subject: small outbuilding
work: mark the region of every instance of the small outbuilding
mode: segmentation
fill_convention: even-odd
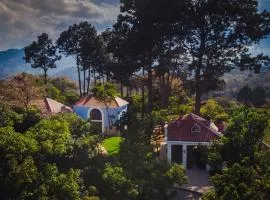
[[[116,123],[127,110],[128,102],[123,99],[116,97],[111,101],[108,107],[108,112],[106,106],[103,102],[102,102],[96,99],[93,94],[91,94],[79,100],[73,107],[73,111],[81,117],[86,120],[88,120],[95,123],[100,125],[101,127],[102,133],[105,133],[109,131],[109,126],[110,126]]]
[[[216,126],[215,124],[195,114],[191,113],[180,118],[165,126],[165,143],[167,146],[167,158],[169,162],[177,162],[183,164],[183,166],[189,169],[193,167],[205,168],[206,166],[205,160],[207,155],[205,155],[208,146],[212,144],[212,141],[222,136],[222,134]]]

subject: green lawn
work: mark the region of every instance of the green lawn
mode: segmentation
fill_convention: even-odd
[[[112,137],[104,139],[103,143],[102,141],[102,146],[106,149],[109,156],[118,154],[120,149],[120,144],[124,139],[122,137],[116,136],[117,137]]]

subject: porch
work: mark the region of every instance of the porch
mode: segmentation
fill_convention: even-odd
[[[167,141],[167,158],[169,162],[173,162],[182,164],[186,169],[191,169],[195,167],[196,168],[205,169],[209,170],[207,163],[206,165],[207,151],[207,146],[211,145],[210,144],[209,142],[194,142],[174,141]]]

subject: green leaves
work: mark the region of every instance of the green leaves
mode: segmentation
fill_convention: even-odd
[[[178,164],[173,164],[170,168],[165,174],[165,176],[168,182],[172,185],[175,183],[179,185],[183,185],[183,184],[187,183],[187,178],[186,176],[184,167]]]
[[[228,114],[227,114],[222,106],[218,104],[218,102],[212,99],[209,99],[205,105],[204,104],[200,110],[202,116],[207,119],[213,120],[215,123],[218,120],[227,121],[228,119]]]
[[[105,166],[104,172],[103,173],[102,178],[112,191],[112,197],[110,198],[115,198],[118,196],[119,198],[130,199],[135,199],[135,198],[138,194],[137,187],[129,180],[121,167],[113,166],[107,163]]]
[[[72,146],[72,139],[71,134],[69,130],[69,126],[68,122],[61,122],[57,120],[48,120],[44,119],[38,124],[33,128],[26,133],[28,135],[36,139],[36,140],[39,144],[41,150],[44,154],[53,155],[62,155],[66,154],[71,150]]]
[[[245,108],[241,108],[236,110],[235,110],[230,119],[224,137],[214,143],[214,144],[210,149],[209,157],[210,165],[214,167],[213,170],[218,169],[220,170],[211,178],[211,182],[215,185],[215,190],[209,194],[205,195],[203,199],[219,199],[223,200],[228,199],[237,199],[241,200],[256,199],[262,200],[267,198],[270,193],[270,186],[269,182],[270,178],[269,167],[270,163],[269,156],[269,149],[261,149],[261,143],[267,123],[267,117],[266,113],[258,110]],[[221,171],[222,162],[226,161],[226,167]]]
[[[102,102],[108,107],[110,104],[114,99],[117,93],[116,90],[115,86],[111,83],[107,82],[103,84],[99,83],[92,89],[92,91],[94,94],[95,98]]]
[[[4,127],[0,127],[0,194],[1,199],[76,199],[80,199],[88,194],[86,187],[84,185],[82,171],[87,171],[89,166],[95,168],[96,161],[94,161],[99,154],[98,144],[101,139],[96,135],[89,134],[89,126],[82,120],[73,114],[63,114],[61,115],[56,115],[50,118],[43,119],[39,122],[23,133],[15,132],[14,128],[10,126]]]

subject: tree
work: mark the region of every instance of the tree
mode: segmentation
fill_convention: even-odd
[[[264,104],[266,100],[266,93],[265,89],[259,86],[258,86],[253,89],[247,85],[245,86],[239,90],[237,97],[237,100],[245,104],[251,104],[257,107],[264,105]]]
[[[41,97],[44,91],[40,88],[36,86],[35,77],[32,76],[24,73],[21,74],[16,76],[12,79],[11,79],[9,83],[8,83],[11,90],[11,87],[13,91],[12,94],[14,95],[12,100],[16,102],[17,105],[20,105],[22,103],[24,108],[29,109],[29,105],[30,106],[32,101],[39,97]]]
[[[257,72],[262,64],[261,61],[267,59],[261,55],[251,58],[247,48],[251,45],[258,42],[269,34],[269,12],[266,11],[258,12],[258,2],[251,0],[243,2],[237,1],[215,1],[198,0],[191,1],[186,9],[188,18],[187,23],[188,33],[185,40],[180,44],[185,47],[186,58],[189,58],[189,62],[190,77],[188,82],[195,93],[195,113],[199,114],[201,105],[201,96],[211,90],[214,90],[221,86],[222,82],[220,79],[225,72],[229,72],[233,68],[238,67],[242,70],[247,69],[253,69]]]
[[[227,121],[228,117],[228,114],[227,114],[222,106],[218,104],[218,102],[212,99],[209,99],[206,103],[206,104],[202,106],[200,111],[202,116],[207,119],[212,120],[215,122],[218,120]]]
[[[254,88],[253,91],[254,95],[253,100],[253,105],[257,107],[264,105],[266,101],[266,93],[265,89],[259,86],[258,86]]]
[[[203,198],[205,199],[259,199],[265,199],[270,194],[269,169],[268,167],[270,163],[269,156],[269,149],[261,149],[261,143],[264,135],[264,131],[267,126],[267,122],[268,116],[263,112],[252,109],[240,108],[233,113],[224,137],[210,149],[209,157],[211,165],[216,169],[217,165],[221,166],[221,162],[226,161],[226,166],[222,171],[218,171],[211,179],[211,182],[215,185],[215,190]]]
[[[136,199],[137,194],[138,196],[138,191],[136,185],[132,183],[132,181],[128,179],[123,170],[121,167],[113,166],[107,163],[104,170],[102,177],[102,178],[107,185],[109,189],[105,192],[109,192],[106,195],[110,196],[111,199]]]
[[[270,192],[269,170],[258,170],[258,168],[250,165],[248,161],[246,164],[245,159],[239,163],[236,163],[229,167],[224,169],[221,173],[216,175],[211,178],[211,182],[214,184],[215,188],[214,192],[210,195],[203,198],[205,200],[217,200],[236,199],[243,200],[254,199],[263,200],[267,198]],[[267,157],[263,157],[268,160],[263,162],[265,166],[269,165],[269,160]]]
[[[133,55],[133,59],[138,66],[142,67],[143,73],[146,69],[148,78],[147,82],[148,94],[148,112],[151,112],[153,107],[152,88],[152,66],[154,58],[153,53],[158,32],[155,28],[153,24],[153,10],[151,10],[156,8],[152,6],[152,1],[136,1],[132,0],[128,1],[122,0],[121,13],[118,17],[118,22],[114,26],[116,30],[120,30],[120,36],[122,39],[124,35],[129,40],[121,40],[124,41],[132,41],[130,42],[124,42],[123,48],[130,54],[127,55]],[[129,49],[126,47],[131,47]]]
[[[48,34],[44,33],[42,33],[39,37],[38,35],[38,40],[33,42],[33,43],[28,46],[26,46],[24,50],[25,54],[25,56],[23,59],[27,62],[25,63],[30,63],[32,68],[40,68],[43,70],[44,74],[44,79],[45,85],[47,82],[47,73],[49,69],[57,68],[56,67],[55,61],[60,60],[61,56],[56,55],[56,46],[53,45],[51,39],[49,39]]]
[[[60,115],[56,115],[50,118],[44,119],[27,130],[21,133],[15,131],[12,123],[4,124],[4,127],[0,127],[0,185],[0,199],[82,199],[92,194],[89,187],[96,182],[96,179],[101,180],[101,175],[97,177],[92,176],[91,179],[84,174],[90,170],[96,173],[95,169],[100,168],[99,163],[102,163],[101,158],[95,156],[99,155],[98,143],[100,142],[99,137],[89,133],[89,125],[84,121],[73,114],[64,114]]]
[[[92,90],[95,97],[98,100],[105,104],[106,109],[107,111],[107,115],[109,128],[110,130],[109,108],[110,104],[114,101],[116,94],[116,90],[113,84],[107,82],[103,84],[100,83],[95,86]]]
[[[69,26],[69,28],[61,33],[56,43],[57,43],[57,47],[59,48],[61,53],[62,53],[66,56],[71,56],[76,60],[76,64],[78,76],[78,79],[80,95],[81,97],[85,91],[86,87],[85,83],[86,79],[86,69],[90,70],[91,62],[93,57],[92,53],[94,48],[93,44],[97,34],[95,29],[92,25],[87,22],[82,22],[78,24],[74,24],[71,26]],[[83,64],[84,68],[83,69],[84,76],[83,77],[83,85],[82,87],[81,76],[81,69],[80,65]],[[88,78],[90,82],[90,75]],[[86,59],[87,60],[82,60],[82,59]]]
[[[252,89],[247,85],[245,86],[239,90],[237,97],[237,100],[246,104],[251,103],[252,103],[253,97],[254,95]]]

